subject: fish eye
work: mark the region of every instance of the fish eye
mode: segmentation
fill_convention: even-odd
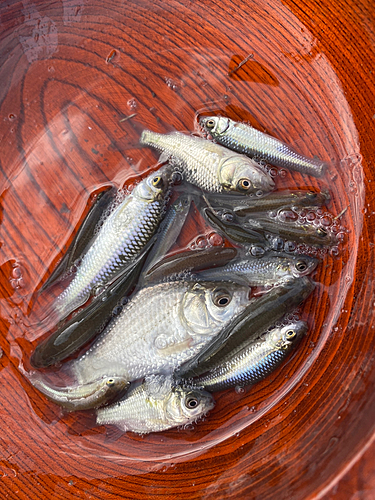
[[[163,184],[163,180],[161,176],[157,176],[152,179],[152,186],[157,187],[161,187]]]
[[[237,188],[242,191],[248,191],[251,187],[252,185],[249,179],[245,178],[244,179],[240,179],[237,185]]]
[[[108,380],[107,378],[106,385],[109,386],[113,386],[115,384],[115,380],[113,378],[109,378]]]
[[[218,307],[225,307],[230,303],[232,298],[230,294],[227,290],[221,289],[217,290],[214,294],[213,303]]]
[[[213,129],[215,125],[215,121],[214,119],[210,119],[206,121],[205,124],[208,129]]]
[[[295,266],[297,270],[297,271],[302,272],[308,269],[306,268],[308,267],[306,262],[302,260],[301,260],[297,262]]]
[[[313,200],[317,198],[317,193],[315,193],[310,191],[306,193],[306,198],[310,199],[308,200]]]
[[[289,330],[285,333],[285,337],[288,339],[294,338],[296,335],[296,331],[291,329]]]
[[[320,229],[317,229],[317,233],[321,238],[322,236],[322,238],[327,236],[328,234],[326,230],[322,228],[318,228]]]
[[[199,403],[198,398],[190,395],[191,396],[187,396],[185,400],[185,406],[189,409],[193,409],[197,407]]]
[[[222,219],[227,222],[233,222],[234,220],[234,214],[229,211],[224,211],[222,215]]]

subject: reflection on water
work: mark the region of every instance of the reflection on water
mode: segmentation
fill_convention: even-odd
[[[115,463],[139,460],[150,462],[179,462],[194,457],[258,421],[280,401],[291,394],[296,383],[305,376],[323,348],[337,321],[354,275],[364,199],[363,175],[357,131],[339,80],[325,55],[319,52],[316,41],[287,9],[280,5],[270,16],[262,0],[253,1],[252,17],[241,23],[241,31],[206,12],[204,6],[195,6],[210,28],[221,34],[220,43],[215,43],[208,37],[198,46],[185,45],[183,33],[166,25],[164,36],[152,38],[158,14],[131,3],[121,28],[117,24],[105,39],[97,33],[94,40],[74,32],[74,16],[85,17],[91,2],[82,3],[82,8],[74,12],[64,2],[64,25],[77,44],[72,46],[52,27],[45,36],[46,18],[29,7],[21,30],[29,28],[33,31],[20,36],[21,47],[31,65],[23,78],[11,85],[4,109],[13,116],[5,124],[2,199],[1,273],[2,295],[0,302],[3,337],[1,347],[11,360],[11,365],[2,364],[4,376],[16,381],[23,394],[17,410],[24,418],[24,427],[38,445],[55,453]],[[328,189],[332,196],[330,212],[341,215],[342,224],[349,229],[347,240],[338,257],[327,255],[315,276],[320,285],[303,310],[311,326],[309,336],[280,376],[288,378],[264,382],[240,395],[232,391],[218,395],[216,407],[206,419],[189,430],[173,430],[160,435],[141,436],[125,435],[115,440],[107,440],[104,428],[95,428],[91,414],[63,414],[34,391],[16,369],[30,355],[32,343],[40,334],[36,318],[28,317],[41,278],[57,261],[86,209],[91,193],[109,184],[119,187],[134,180],[156,161],[155,153],[138,145],[140,131],[145,127],[160,132],[175,130],[193,130],[195,114],[208,111],[219,112],[233,119],[246,121],[288,143],[306,156],[317,155],[330,165],[325,177],[319,181],[293,172],[277,179],[277,187]],[[23,92],[18,114],[11,109],[12,100],[18,103],[18,90]],[[142,52],[134,41],[134,32],[139,36]],[[28,137],[27,145],[13,138]],[[171,2],[172,13],[182,7]],[[36,81],[35,87],[28,85],[28,81]],[[233,11],[234,19],[242,13]],[[39,28],[34,26],[40,16]]]

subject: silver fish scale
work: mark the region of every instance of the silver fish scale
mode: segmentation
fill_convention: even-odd
[[[186,135],[181,133],[174,133],[166,135],[158,134],[147,131],[147,137],[157,137],[157,141],[142,141],[145,143],[151,145],[160,151],[164,152],[171,157],[173,164],[182,169],[185,180],[197,186],[206,191],[215,192],[222,192],[223,188],[219,181],[218,176],[219,162],[225,153],[220,146],[212,147],[213,144],[203,139]]]
[[[151,202],[145,202],[144,200],[133,197],[128,199],[125,208],[122,203],[112,213],[104,223],[95,240],[85,256],[73,280],[57,299],[54,305],[54,309],[60,317],[64,317],[87,300],[93,288],[98,287],[110,281],[123,269],[130,265],[144,247],[156,230],[159,224],[164,203],[158,200]]]
[[[260,286],[273,284],[278,281],[292,276],[291,263],[289,259],[284,259],[279,256],[274,258],[248,259],[233,263],[227,265],[219,268],[214,268],[204,272],[197,274],[198,278],[223,280],[224,279],[231,279],[231,276],[235,275],[234,282],[236,278],[242,282],[246,283],[250,286]]]
[[[97,424],[114,424],[119,426],[123,431],[146,432],[152,430],[156,432],[162,431],[169,427],[169,422],[165,413],[164,402],[159,399],[155,399],[151,404],[147,404],[147,400],[151,399],[143,384],[131,391],[124,400],[104,408],[97,411]]]
[[[154,387],[146,382],[130,390],[122,400],[109,406],[97,410],[97,424],[112,424],[124,431],[130,431],[142,434],[160,431],[194,422],[214,407],[214,401],[211,395],[203,391],[194,391],[197,399],[197,408],[190,410],[185,407],[185,399],[189,391],[177,386],[173,387],[173,381],[171,377],[165,378],[159,375],[154,377],[158,387]]]
[[[261,380],[274,371],[279,365],[290,351],[290,349],[277,349],[273,346],[267,345],[267,342],[259,342],[242,351],[231,359],[225,361],[213,369],[209,374],[202,376],[193,381],[195,386],[203,387],[208,390],[215,391],[232,387],[237,386],[251,385]]]
[[[272,164],[284,168],[294,170],[314,176],[320,176],[326,165],[322,160],[312,158],[308,158],[298,153],[281,141],[250,126],[242,123],[235,122],[231,120],[228,128],[223,134],[216,134],[212,131],[209,132],[217,142],[235,151],[246,154],[253,157],[255,156],[263,158]]]
[[[145,130],[140,139],[141,144],[149,145],[163,152],[159,161],[169,160],[174,165],[181,170],[185,180],[208,192],[215,193],[222,193],[225,189],[223,182],[230,184],[233,180],[227,178],[224,182],[221,177],[227,161],[232,161],[235,172],[236,167],[245,166],[254,190],[262,189],[268,191],[273,188],[274,183],[270,176],[264,172],[256,162],[214,143],[198,137],[176,132],[164,135]],[[237,189],[231,186],[232,191]],[[236,175],[232,171],[232,176]]]
[[[202,347],[214,337],[237,314],[248,304],[248,288],[235,286],[232,300],[225,310],[220,307],[220,317],[210,313],[207,296],[200,305],[194,300],[186,305],[186,301],[197,297],[192,291],[194,284],[190,282],[170,282],[141,289],[125,307],[122,312],[107,328],[92,347],[80,358],[71,362],[70,368],[78,383],[87,383],[101,376],[124,376],[129,382],[153,373],[168,373],[198,353]]]

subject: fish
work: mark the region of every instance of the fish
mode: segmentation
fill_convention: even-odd
[[[188,182],[207,192],[215,193],[232,192],[247,194],[255,192],[259,195],[271,191],[274,187],[274,182],[271,176],[260,167],[256,162],[245,156],[231,151],[219,145],[198,137],[178,132],[167,134],[161,134],[150,131],[144,130],[140,139],[141,144],[151,146],[163,152],[158,162],[171,161],[175,168],[179,169],[184,179]]]
[[[296,171],[316,177],[321,177],[327,168],[327,163],[317,158],[309,158],[302,155],[286,144],[281,141],[250,126],[221,116],[207,116],[200,118],[199,123],[203,130],[207,133],[218,143],[234,151],[248,155],[251,157],[258,157],[264,159],[274,165],[283,168]]]
[[[185,222],[190,209],[192,198],[190,194],[185,195],[180,195],[168,209],[166,215],[161,223],[157,233],[157,239],[145,263],[143,274],[140,284],[140,286],[144,283],[144,279],[155,266],[158,266],[175,242],[179,235]]]
[[[211,226],[215,229],[219,229],[228,238],[233,241],[248,244],[254,244],[266,250],[269,246],[267,239],[260,229],[254,230],[247,228],[245,229],[238,220],[233,212],[227,209],[223,210],[212,210],[206,207],[203,210],[204,217]]]
[[[124,432],[129,431],[140,434],[162,431],[176,427],[186,426],[195,422],[213,408],[215,403],[212,395],[204,390],[196,389],[186,389],[180,386],[174,386],[172,376],[155,375],[140,385],[128,391],[124,398],[112,405],[96,410],[96,421],[97,425],[110,424],[114,425]]]
[[[127,301],[128,294],[134,287],[143,267],[147,254],[146,252],[129,271],[121,276],[104,291],[101,300],[93,301],[87,306],[79,311],[71,318],[66,322],[60,326],[45,339],[38,344],[32,354],[30,360],[31,365],[35,368],[46,368],[56,364],[64,360],[75,353],[84,345],[95,338],[98,334],[102,332],[114,315],[119,313],[121,308]]]
[[[113,320],[88,350],[81,356],[65,364],[66,369],[78,384],[86,384],[104,375],[123,376],[132,381],[142,378],[153,373],[168,373],[200,351],[202,347],[208,343],[238,314],[245,308],[249,301],[248,295],[249,291],[248,287],[227,283],[213,283],[181,281],[174,281],[154,285],[140,289],[123,308],[121,313]]]
[[[275,218],[265,217],[254,217],[246,220],[246,222],[242,222],[241,226],[244,231],[250,231],[250,235],[255,231],[263,233],[270,233],[291,241],[319,247],[336,245],[338,242],[337,237],[329,232],[329,230],[323,227],[317,227],[310,223],[301,223],[297,221],[280,221]]]
[[[337,244],[337,237],[324,227],[318,227],[308,222],[301,222],[286,219],[282,221],[269,216],[254,215],[250,218],[243,219],[238,217],[232,210],[226,209],[214,209],[204,208],[203,212],[205,219],[209,222],[212,227],[221,229],[226,236],[233,241],[242,243],[262,245],[265,249],[271,247],[270,238],[266,235],[274,235],[278,237],[298,243],[320,247],[327,246],[331,246]]]
[[[193,275],[194,279],[208,281],[232,281],[236,283],[245,284],[249,286],[270,286],[276,284],[294,277],[296,278],[311,274],[317,266],[319,260],[313,257],[301,255],[295,256],[280,254],[255,258],[248,256],[242,259],[238,259],[229,263],[224,266],[199,272]]]
[[[300,207],[304,208],[313,207],[320,207],[328,203],[330,199],[329,191],[319,192],[296,190],[279,190],[268,194],[262,197],[248,196],[248,197],[229,195],[206,195],[210,206],[221,207],[231,209],[237,216],[244,216],[255,213],[263,213],[290,207]]]
[[[202,269],[223,265],[231,261],[237,254],[236,248],[212,248],[180,252],[174,255],[167,257],[159,262],[149,269],[144,272],[144,279],[147,284],[159,282],[166,279],[173,275],[178,277],[182,272],[184,277],[187,272],[193,271],[196,272]]]
[[[242,387],[255,384],[257,382],[262,380],[279,366],[297,345],[301,339],[306,333],[308,328],[306,323],[302,321],[295,321],[284,326],[275,328],[263,334],[259,339],[252,342],[245,342],[232,351],[224,353],[222,358],[217,360],[210,367],[207,372],[194,379],[189,380],[184,383],[189,387],[194,388],[202,388],[210,392],[214,392],[234,387]]]
[[[62,387],[53,385],[43,379],[42,375],[36,371],[27,376],[34,387],[47,397],[47,399],[69,411],[75,411],[92,409],[97,408],[111,402],[116,398],[122,396],[130,384],[127,380],[122,377],[114,376],[109,377],[103,376],[87,384],[81,385],[75,385]]]
[[[251,342],[259,337],[260,333],[265,331],[301,304],[314,290],[315,284],[306,276],[294,278],[273,288],[262,296],[251,300],[246,308],[222,329],[215,339],[201,349],[199,353],[187,361],[176,370],[176,377],[183,378],[193,378],[206,372],[218,361],[222,359],[224,355],[246,342]]]
[[[57,297],[52,307],[54,315],[60,320],[87,301],[90,295],[99,295],[103,288],[131,266],[143,250],[145,246],[156,231],[163,216],[169,192],[171,173],[169,167],[165,166],[155,172],[151,173],[148,177],[141,181],[125,199],[115,207],[101,225],[99,232],[85,255],[73,279],[66,289]]]
[[[117,191],[115,187],[111,186],[97,195],[91,206],[89,211],[79,228],[74,238],[64,256],[43,285],[39,290],[40,293],[55,283],[61,280],[71,269],[86,251],[95,235],[95,229],[101,218],[103,213],[115,199]]]

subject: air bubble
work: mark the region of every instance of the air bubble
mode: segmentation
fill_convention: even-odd
[[[287,241],[286,243],[285,241],[284,249],[285,251],[291,253],[289,252],[294,252],[296,249],[296,245],[295,243],[291,241]]]
[[[269,170],[269,175],[272,177],[276,177],[278,175],[278,171],[275,167],[271,167]]]
[[[280,251],[283,249],[284,245],[284,240],[280,237],[276,237],[272,239],[271,243],[272,249],[276,251]]]
[[[112,313],[112,314],[114,317],[119,315],[122,311],[122,309],[123,309],[121,305],[116,306],[113,310]]]
[[[331,248],[329,252],[331,256],[335,257],[339,255],[340,251],[339,253],[339,248],[336,246],[335,246]]]
[[[14,267],[12,273],[13,277],[17,279],[21,277],[22,273],[21,268],[19,267]]]
[[[206,238],[202,236],[203,237],[198,237],[196,240],[196,246],[201,249],[203,249],[207,247],[208,246],[208,242]]]
[[[137,104],[136,99],[132,98],[127,101],[127,105],[129,109],[133,110],[137,108]]]
[[[331,218],[327,216],[323,216],[321,219],[321,224],[324,226],[330,226],[332,224],[332,220]]]
[[[208,236],[208,240],[211,246],[219,246],[223,245],[224,241],[222,236],[215,232],[214,233],[210,233]]]
[[[298,218],[298,216],[294,211],[290,210],[280,210],[278,214],[278,219],[282,222],[295,222]]]
[[[260,257],[264,255],[265,253],[265,249],[261,247],[257,246],[252,246],[250,249],[250,254],[255,257]]]
[[[314,221],[316,218],[316,214],[313,212],[308,212],[306,215],[306,220],[310,222]]]

